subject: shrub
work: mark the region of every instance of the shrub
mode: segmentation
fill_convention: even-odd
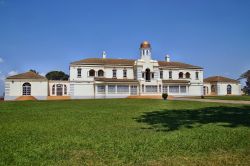
[[[166,93],[162,93],[162,97],[165,101],[168,97],[168,94]]]

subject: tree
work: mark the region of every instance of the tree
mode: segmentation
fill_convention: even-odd
[[[28,70],[37,74],[38,74],[40,73],[33,69]]]
[[[250,95],[250,70],[248,70],[248,71],[242,74],[239,79],[246,79],[246,86],[244,86],[243,90],[245,94]]]
[[[70,76],[61,71],[51,71],[46,74],[46,78],[49,80],[68,80],[69,77]]]

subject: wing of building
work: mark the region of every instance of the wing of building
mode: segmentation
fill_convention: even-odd
[[[50,81],[40,75],[30,72],[17,75],[6,78],[5,85],[5,100],[14,100],[23,96],[32,96],[37,99],[48,99],[62,97],[74,99],[95,98],[125,98],[129,96],[150,95],[161,95],[163,92],[173,96],[200,96],[204,94],[203,85],[203,68],[198,66],[188,64],[179,62],[171,62],[169,56],[165,56],[165,61],[160,61],[152,59],[151,47],[150,43],[145,41],[140,46],[139,58],[135,60],[133,59],[113,59],[107,58],[105,52],[101,58],[91,58],[80,60],[70,63],[70,77],[68,81]]]

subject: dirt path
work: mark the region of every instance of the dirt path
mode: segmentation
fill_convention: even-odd
[[[183,98],[175,98],[171,100],[178,100],[193,101],[208,102],[222,103],[235,104],[250,104],[250,101],[246,101],[234,100],[226,100],[210,99],[199,99]]]

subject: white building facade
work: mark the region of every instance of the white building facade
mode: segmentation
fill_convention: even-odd
[[[152,51],[150,43],[145,41],[140,46],[139,59],[135,60],[125,59],[111,59],[106,57],[106,53],[104,51],[102,58],[89,58],[70,63],[69,80],[67,81],[49,81],[44,77],[29,72],[6,78],[5,85],[5,100],[14,100],[19,97],[25,95],[31,95],[38,99],[46,99],[58,96],[64,96],[73,99],[96,98],[125,98],[129,96],[160,95],[163,93],[167,93],[173,96],[199,96],[203,95],[203,68],[201,67],[179,62],[171,62],[169,56],[165,56],[165,61],[152,60]],[[27,89],[31,91],[30,93],[23,92]]]

